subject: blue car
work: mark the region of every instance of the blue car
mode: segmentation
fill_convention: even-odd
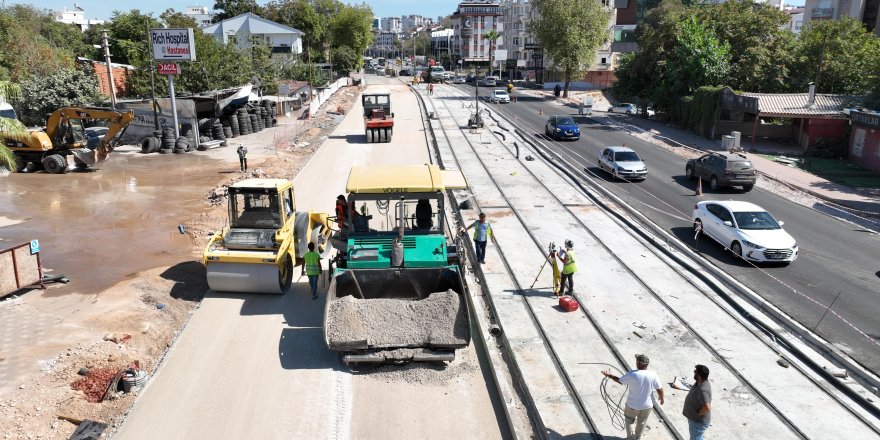
[[[580,139],[580,130],[577,124],[572,117],[563,115],[564,116],[552,116],[547,122],[545,126],[545,134],[549,137],[555,140],[563,140],[567,139],[576,140]]]

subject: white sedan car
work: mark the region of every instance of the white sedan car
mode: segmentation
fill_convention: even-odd
[[[493,90],[493,91],[489,98],[490,102],[505,103],[510,103],[510,97],[505,90]]]
[[[609,107],[607,113],[624,113],[630,115],[635,115],[637,111],[635,105],[630,103],[623,103]]]
[[[696,204],[692,216],[693,226],[697,235],[706,235],[728,248],[736,255],[748,261],[759,262],[779,262],[790,263],[798,257],[798,244],[782,227],[784,223],[777,220],[765,210],[752,203],[737,201],[701,201]]]
[[[628,147],[618,146],[610,146],[602,150],[599,155],[598,164],[600,169],[609,173],[616,178],[627,180],[645,180],[648,174],[647,167],[637,153]]]

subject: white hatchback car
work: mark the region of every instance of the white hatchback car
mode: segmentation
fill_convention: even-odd
[[[510,103],[510,97],[506,91],[502,90],[493,90],[493,91],[489,98],[490,102],[505,103]]]
[[[609,107],[607,113],[624,113],[630,115],[634,115],[636,112],[636,105],[629,103],[622,103],[617,105]]]
[[[755,204],[739,201],[701,201],[695,205],[692,217],[694,229],[697,235],[706,235],[728,248],[736,255],[748,261],[761,262],[792,262],[798,257],[798,244],[782,227],[784,223],[777,220],[765,210]]]

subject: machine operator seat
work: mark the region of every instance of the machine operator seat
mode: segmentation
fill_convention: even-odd
[[[419,199],[419,200],[416,206],[416,223],[417,229],[430,229],[433,225],[431,205],[428,199]]]

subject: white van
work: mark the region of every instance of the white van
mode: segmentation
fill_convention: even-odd
[[[491,87],[493,87],[497,85],[498,77],[496,76],[486,76],[484,79],[484,86]]]

